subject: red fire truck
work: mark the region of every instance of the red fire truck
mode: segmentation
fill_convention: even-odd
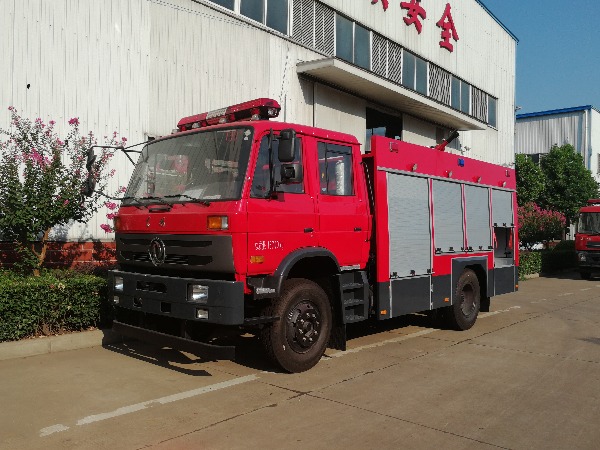
[[[446,141],[432,149],[374,135],[365,154],[354,136],[324,129],[266,120],[278,116],[280,105],[272,99],[259,99],[226,108],[181,119],[174,133],[144,145],[114,224],[119,268],[109,274],[110,294],[118,314],[113,328],[124,335],[213,358],[229,359],[235,356],[235,347],[214,345],[209,336],[215,329],[240,328],[258,334],[271,360],[290,373],[307,370],[317,363],[327,347],[346,349],[346,325],[371,318],[381,320],[417,312],[440,310],[447,325],[462,331],[473,326],[480,310],[487,310],[490,297],[518,289],[518,257],[515,182],[514,170],[445,152]]]
[[[596,271],[600,271],[600,199],[589,199],[587,205],[580,209],[575,238],[575,245],[577,253],[579,271],[582,279],[590,279],[592,273]]]

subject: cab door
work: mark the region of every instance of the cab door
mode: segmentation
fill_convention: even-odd
[[[248,221],[248,275],[273,273],[277,268],[285,256],[298,249],[317,245],[316,230],[318,226],[314,197],[309,194],[308,185],[304,171],[306,158],[301,137],[296,138],[296,158],[294,163],[299,163],[303,172],[302,181],[294,184],[278,185],[276,198],[265,198],[270,188],[268,136],[264,136],[261,140],[259,152],[253,175],[247,207]],[[275,179],[277,183],[281,180],[280,165],[277,157],[278,149],[278,141],[274,139],[273,144]]]
[[[352,145],[344,145],[317,139],[318,167],[319,184],[317,198],[317,208],[319,220],[319,229],[318,240],[319,246],[330,250],[337,258],[340,266],[348,268],[365,265],[369,244],[367,240],[370,223],[364,188],[357,182],[363,178],[357,175],[361,169],[360,162],[355,159]]]

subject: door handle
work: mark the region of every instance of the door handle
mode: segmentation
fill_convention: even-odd
[[[314,229],[312,228],[305,228],[304,231],[306,233],[310,233],[314,231]]]
[[[354,227],[354,230],[355,232],[362,231],[362,228],[360,227]]]

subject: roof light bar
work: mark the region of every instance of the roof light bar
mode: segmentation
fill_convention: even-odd
[[[238,121],[253,120],[267,120],[271,118],[277,117],[281,108],[278,102],[272,99],[264,98],[260,98],[254,100],[200,114],[195,115],[182,118],[177,124],[177,128],[179,132],[190,130],[196,128],[205,127],[218,124]]]

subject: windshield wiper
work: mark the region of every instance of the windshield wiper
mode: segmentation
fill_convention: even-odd
[[[209,206],[211,204],[209,201],[200,199],[190,196],[186,194],[169,194],[171,195],[166,195],[162,198],[178,198],[176,197],[182,198],[180,197],[186,198],[193,201],[201,204],[205,206]]]
[[[142,200],[156,200],[160,203],[169,207],[170,208],[173,206],[163,198],[165,197],[157,196],[149,196],[147,197],[142,197],[141,201]]]

